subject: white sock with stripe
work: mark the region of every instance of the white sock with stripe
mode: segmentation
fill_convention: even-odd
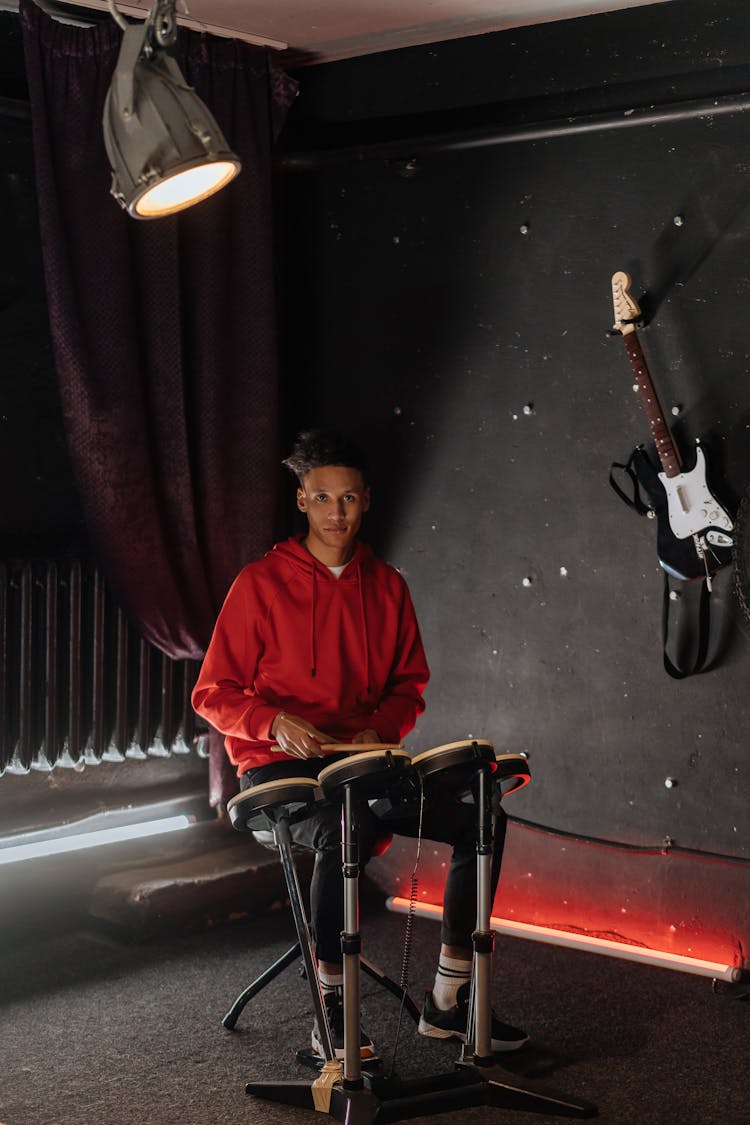
[[[455,1006],[457,1002],[457,993],[460,987],[471,980],[472,962],[448,957],[441,954],[433,988],[433,1000],[437,1008],[441,1010],[446,1010]]]
[[[318,974],[324,999],[328,995],[343,987],[343,967],[341,973],[331,974],[325,972],[319,967]]]

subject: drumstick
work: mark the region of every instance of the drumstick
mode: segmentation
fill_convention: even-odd
[[[327,752],[339,752],[358,753],[370,751],[403,749],[403,744],[399,743],[366,742],[358,743],[344,743],[335,742],[321,744],[321,749]]]
[[[320,739],[331,740],[331,736],[324,732],[320,731],[301,720],[295,722],[295,717],[289,715],[284,712],[280,712],[280,716],[284,718],[288,723],[297,729],[307,733],[317,741],[316,734]],[[287,753],[278,742],[272,742],[269,750]],[[318,744],[323,746],[322,741]]]

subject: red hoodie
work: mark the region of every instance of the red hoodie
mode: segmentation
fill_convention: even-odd
[[[398,571],[379,560],[368,546],[355,541],[353,558],[338,579],[303,546],[301,536],[278,544],[260,560],[246,566],[234,581],[220,613],[192,698],[194,709],[225,735],[225,746],[239,776],[247,769],[291,757],[272,747],[271,726],[279,710],[302,717],[338,741],[347,741],[364,729],[374,729],[383,741],[398,741],[413,727],[424,706],[422,695],[429,672],[408,587]]]

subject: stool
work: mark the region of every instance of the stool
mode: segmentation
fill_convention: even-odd
[[[316,1017],[321,1031],[325,1060],[330,1063],[335,1057],[327,1016],[320,986],[310,930],[305,913],[296,869],[293,858],[290,825],[311,815],[317,803],[324,799],[316,779],[300,777],[266,782],[243,791],[229,800],[227,808],[233,828],[242,831],[263,831],[269,820],[273,825],[273,838],[280,855],[298,939],[293,949],[288,951],[238,997],[223,1020],[224,1026],[232,1030],[241,1011],[250,999],[285,968],[299,951],[302,955]]]
[[[310,816],[323,795],[315,779],[301,778],[273,781],[245,790],[231,799],[227,807],[234,829],[250,832],[264,846],[278,848],[280,854],[298,936],[298,940],[239,994],[223,1018],[222,1025],[229,1030],[233,1030],[241,1013],[249,1001],[302,955],[305,973],[313,992],[317,980],[317,965],[311,977],[310,966],[314,961],[308,922],[304,912],[295,864],[292,858],[295,847],[290,838],[284,850],[276,837],[279,831],[289,834],[289,825]],[[361,958],[361,969],[379,985],[402,1001],[411,1018],[418,1024],[420,1013],[412,998],[379,968],[367,959]],[[392,841],[392,834],[388,832],[374,842],[372,856],[383,854]],[[305,1053],[301,1053],[303,1062],[317,1064]],[[271,831],[267,826],[267,819],[278,822]],[[286,829],[280,828],[283,821]]]

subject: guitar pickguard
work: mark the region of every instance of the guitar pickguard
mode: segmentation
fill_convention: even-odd
[[[696,446],[696,462],[693,470],[669,477],[664,471],[658,474],[667,496],[669,525],[676,538],[685,539],[702,532],[711,526],[726,532],[732,532],[733,522],[728,514],[711,493],[706,482],[705,458],[702,449]]]

